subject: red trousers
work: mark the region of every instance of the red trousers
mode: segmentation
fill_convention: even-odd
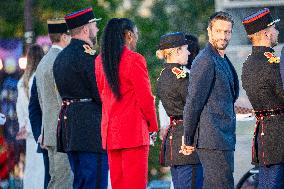
[[[148,163],[149,145],[131,148],[113,150],[108,150],[108,158],[109,164],[112,189],[146,189],[147,182],[148,176]]]

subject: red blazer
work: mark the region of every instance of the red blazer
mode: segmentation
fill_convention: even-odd
[[[101,126],[102,144],[104,149],[118,149],[136,147],[143,145],[149,145],[149,132],[153,132],[158,130],[157,117],[155,107],[154,98],[151,92],[151,88],[146,65],[146,62],[143,56],[130,50],[126,46],[122,53],[119,69],[120,90],[122,97],[120,101],[117,101],[111,90],[104,74],[101,55],[98,56],[95,61],[95,72],[98,88],[102,102],[102,117]]]

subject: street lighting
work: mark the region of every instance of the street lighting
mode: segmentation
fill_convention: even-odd
[[[3,62],[1,58],[0,59],[0,72],[3,68]]]
[[[25,57],[21,57],[20,59],[19,57],[18,64],[20,68],[20,69],[24,70],[26,68],[27,64],[27,58]]]

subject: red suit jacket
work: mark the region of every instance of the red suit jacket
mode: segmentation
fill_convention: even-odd
[[[117,100],[113,94],[104,74],[101,55],[98,56],[95,61],[95,72],[98,88],[102,102],[102,112],[101,131],[103,148],[107,150],[137,147],[144,145],[149,145],[149,132],[153,132],[158,130],[157,117],[155,107],[154,98],[151,92],[151,88],[147,69],[146,62],[143,56],[130,50],[126,46],[122,53],[121,60],[119,67],[120,93],[122,97],[120,101]]]

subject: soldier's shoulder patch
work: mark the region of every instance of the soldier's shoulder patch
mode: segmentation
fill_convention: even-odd
[[[274,53],[269,52],[265,52],[264,55],[266,57],[269,64],[279,64],[280,62],[280,58],[274,55]]]
[[[172,69],[172,73],[174,73],[176,75],[177,79],[184,78],[186,78],[187,75],[186,74],[187,72],[186,71],[182,69],[177,67],[173,67]]]
[[[84,52],[93,56],[94,54],[95,56],[96,50],[93,50],[89,45],[85,44],[83,45],[84,51]]]

